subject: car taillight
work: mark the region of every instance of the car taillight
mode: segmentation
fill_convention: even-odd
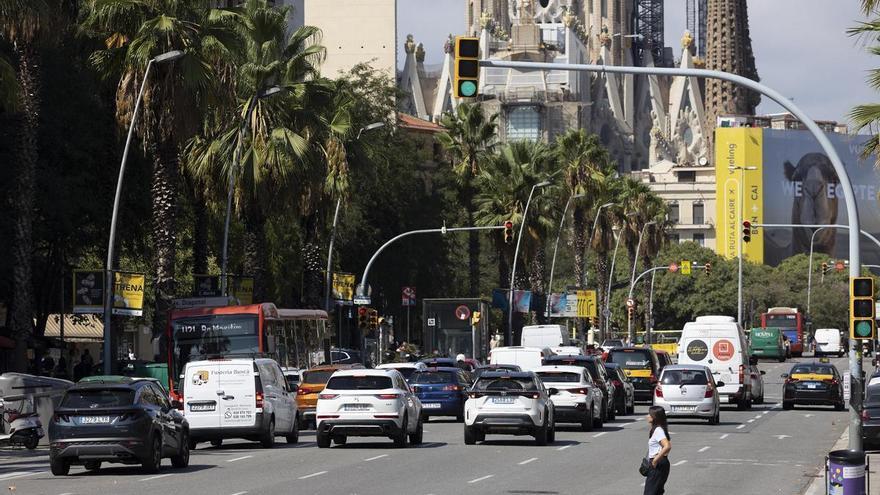
[[[257,392],[255,395],[255,407],[258,409],[262,409],[264,405],[264,396],[262,392]]]
[[[662,387],[656,387],[655,390],[655,396],[661,398],[665,397],[663,395]]]
[[[836,385],[839,383],[837,379],[827,379],[823,380],[824,383],[828,383],[832,385]]]
[[[784,383],[787,384],[795,383],[799,381],[799,379],[791,378],[787,378]]]
[[[338,394],[319,394],[318,398],[320,399],[327,400],[331,400],[336,398],[340,395]]]
[[[377,398],[383,400],[390,400],[397,399],[400,395],[395,393],[393,394],[380,394],[376,395]]]
[[[483,397],[484,394],[479,392],[471,392],[468,394],[469,398],[479,398]]]
[[[704,398],[710,398],[714,396],[714,389],[711,385],[706,387],[706,392],[705,390]]]
[[[297,390],[297,395],[306,395],[312,392],[309,389],[303,388],[302,387]]]
[[[53,415],[53,419],[56,423],[59,422],[69,422],[69,416],[65,414],[57,414],[57,413]]]
[[[463,388],[462,387],[458,385],[447,385],[442,388],[443,391],[459,391]]]
[[[657,384],[658,382],[658,380],[656,376],[652,374],[648,377],[648,378],[651,385],[653,386]]]
[[[259,376],[255,376],[254,381],[255,379],[255,407],[258,409],[262,409],[264,404],[264,394],[261,380]]]
[[[573,389],[569,389],[568,392],[572,394],[576,394],[587,395],[590,391],[586,388],[577,388]]]
[[[742,384],[744,383],[745,368],[744,365],[739,365],[739,383]]]
[[[613,380],[612,379],[612,384],[616,387],[622,387],[622,382],[619,380],[615,380],[617,379]]]

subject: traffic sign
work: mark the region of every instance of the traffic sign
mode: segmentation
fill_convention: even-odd
[[[626,306],[629,307],[634,307],[635,302],[633,298],[627,298],[626,301]]]
[[[355,296],[353,299],[353,303],[356,305],[367,305],[371,304],[371,299],[370,297],[362,296]]]
[[[691,261],[687,260],[683,260],[681,264],[681,273],[684,275],[691,275],[692,271],[692,265]]]
[[[677,272],[679,268],[677,264],[673,262],[671,263],[670,264],[668,270],[671,272]]]
[[[836,261],[835,263],[835,267],[836,271],[841,272],[845,269],[845,265],[843,261]]]
[[[434,318],[428,318],[427,321],[427,325],[432,327],[436,326],[436,319]]]
[[[416,294],[415,287],[402,287],[402,306],[416,306]]]
[[[603,315],[605,318],[609,318],[612,314],[612,313],[609,308],[605,308],[603,311]]]
[[[464,305],[459,305],[455,311],[455,315],[458,320],[465,321],[471,316],[471,312],[469,308]]]

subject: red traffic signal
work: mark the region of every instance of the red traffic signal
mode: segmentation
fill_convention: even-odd
[[[751,222],[747,221],[743,221],[742,224],[743,228],[742,232],[743,236],[742,238],[744,242],[748,243],[751,239]]]
[[[369,309],[363,306],[358,308],[358,327],[362,329],[366,329],[369,325]]]
[[[514,238],[513,227],[513,221],[507,221],[503,223],[504,229],[504,242],[507,244],[511,244]]]

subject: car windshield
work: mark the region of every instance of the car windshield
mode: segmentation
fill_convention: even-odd
[[[409,383],[416,384],[429,384],[452,383],[457,382],[457,378],[453,373],[445,372],[419,372],[413,374]]]
[[[611,351],[609,354],[609,361],[618,364],[623,367],[629,369],[644,369],[651,368],[651,361],[649,352],[644,350],[622,350],[618,351]]]
[[[791,372],[792,375],[797,374],[809,374],[832,375],[833,373],[832,368],[827,366],[803,365],[798,365],[793,368]]]
[[[333,370],[319,370],[317,371],[307,371],[303,373],[302,383],[313,384],[325,384],[330,378],[334,372]]]
[[[386,376],[369,375],[365,376],[337,376],[330,379],[327,384],[327,389],[336,390],[380,390],[393,388],[391,378]]]
[[[134,390],[122,389],[82,389],[78,390],[69,390],[65,395],[61,403],[61,407],[68,408],[81,408],[90,409],[116,407],[125,407],[133,405],[134,394]]]
[[[602,345],[608,347],[622,347],[624,343],[620,340],[605,340]]]
[[[682,369],[680,370],[667,370],[662,374],[661,383],[664,385],[708,385],[708,379],[706,373],[701,370],[690,370]]]
[[[880,385],[869,385],[866,389],[866,393],[865,404],[872,403],[876,405],[880,405]]]
[[[557,383],[565,382],[574,383],[580,382],[581,376],[580,374],[568,372],[535,372],[544,382]]]
[[[533,391],[537,390],[537,386],[534,380],[530,378],[493,377],[482,377],[474,384],[474,390],[487,391]]]

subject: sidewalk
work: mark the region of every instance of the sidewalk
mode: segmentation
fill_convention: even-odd
[[[880,495],[880,464],[880,453],[867,454],[870,469],[869,473],[870,477],[870,491],[868,495]],[[803,495],[826,495],[824,466],[818,470],[816,476]],[[829,451],[842,450],[847,448],[849,439],[848,427],[839,439]]]

